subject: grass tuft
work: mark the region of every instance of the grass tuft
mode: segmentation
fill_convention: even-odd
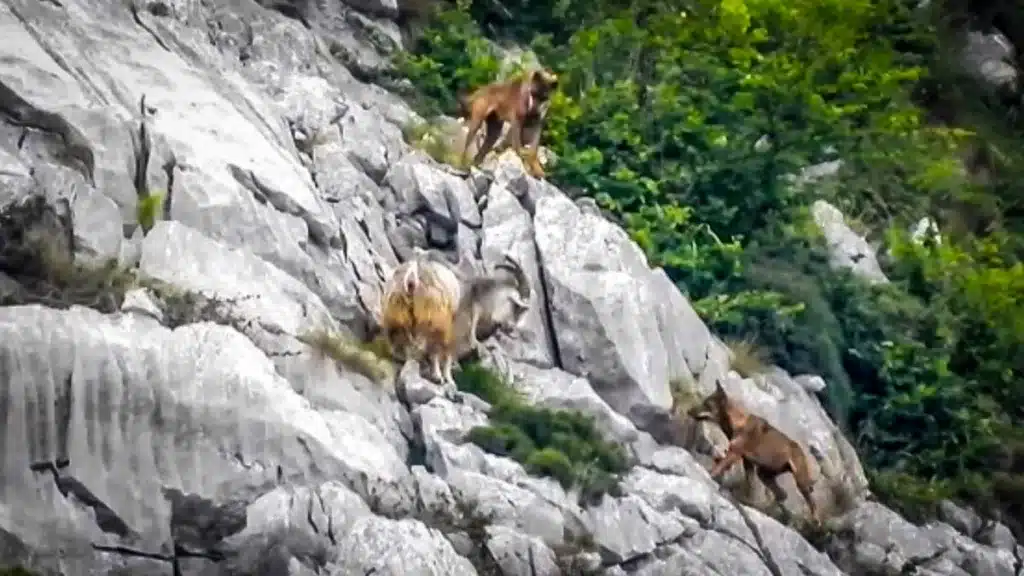
[[[820,552],[827,553],[829,547],[832,541],[837,535],[833,528],[827,523],[817,523],[811,520],[802,518],[793,518],[790,523],[790,527],[804,538],[813,547]]]
[[[318,353],[333,360],[350,370],[363,375],[376,382],[381,383],[391,380],[394,376],[394,368],[387,356],[380,355],[373,346],[359,343],[325,329],[316,329],[299,336],[298,339],[312,348]]]
[[[368,342],[357,344],[362,348],[367,351],[371,352],[381,359],[390,359],[394,358],[394,353],[389,341],[383,334],[379,334]]]
[[[696,388],[696,384],[692,377],[673,380],[669,382],[670,390],[673,400],[672,411],[675,416],[685,416],[691,408],[698,405],[702,400],[700,393]]]
[[[578,488],[581,504],[597,503],[606,494],[621,495],[620,476],[630,468],[625,451],[618,445],[603,438],[595,425],[593,418],[574,410],[552,409],[530,405],[495,372],[475,362],[462,366],[455,376],[459,391],[473,394],[491,404],[490,425],[476,427],[469,432],[468,439],[490,453],[511,458],[521,463],[529,474],[552,477],[566,489]]]
[[[142,281],[135,270],[123,267],[114,258],[99,264],[78,262],[75,258],[70,217],[59,213],[41,196],[34,196],[5,207],[0,216],[0,271],[11,281],[3,283],[0,293],[0,305],[42,304],[53,308],[64,309],[77,305],[93,308],[105,313],[113,313],[120,308],[126,292],[141,285]]]
[[[767,354],[764,349],[752,340],[748,339],[725,341],[731,352],[731,368],[744,378],[749,378],[755,375],[768,372],[770,365]]]
[[[403,134],[407,142],[414,147],[422,151],[436,161],[460,169],[466,168],[462,164],[461,159],[460,138],[455,124],[446,125],[442,120],[433,120],[424,122],[413,123],[405,127]]]
[[[842,515],[854,509],[857,505],[859,501],[859,495],[852,481],[849,481],[843,478],[835,478],[829,482],[829,493],[832,499],[831,506],[834,515]]]

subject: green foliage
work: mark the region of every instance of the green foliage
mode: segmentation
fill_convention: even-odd
[[[955,489],[947,482],[928,482],[907,473],[884,471],[882,472],[869,472],[871,484],[874,492],[884,504],[888,505],[911,521],[920,522],[936,516],[940,502],[954,497]]]
[[[411,80],[418,87],[418,97],[415,102],[423,113],[429,117],[444,113],[453,114],[458,108],[457,100],[458,95],[492,81],[500,68],[500,64],[489,42],[481,36],[479,26],[463,10],[440,11],[431,26],[417,40],[408,52],[397,53],[395,65],[398,72]]]
[[[456,376],[456,381],[459,391],[475,395],[491,405],[508,404],[520,404],[525,401],[518,392],[507,384],[497,373],[478,363],[472,362],[461,366]]]
[[[0,568],[0,576],[35,576],[35,573],[22,567],[18,566],[16,567]]]
[[[997,472],[992,475],[981,473],[969,473],[956,478],[928,479],[902,472],[869,470],[869,477],[874,492],[880,501],[914,522],[925,522],[937,516],[940,503],[944,500],[971,502],[984,515],[997,515],[1013,530],[1019,533],[1024,527],[1021,514],[1024,509],[1024,483],[1020,475]]]
[[[318,353],[378,383],[389,382],[394,376],[394,368],[390,360],[390,356],[385,354],[390,352],[390,348],[385,348],[382,340],[375,340],[368,343],[360,343],[326,329],[314,329],[298,336],[298,340],[308,345]]]
[[[819,373],[828,381],[825,397],[830,413],[851,435],[872,472],[876,488],[921,510],[941,495],[964,499],[1010,515],[1024,503],[1024,451],[1005,441],[1024,426],[1024,263],[1024,199],[1019,182],[1024,181],[1024,115],[945,64],[956,49],[947,22],[928,18],[951,11],[942,2],[931,15],[902,0],[695,0],[597,1],[555,0],[506,4],[507,13],[485,2],[468,2],[430,22],[402,66],[424,98],[420,105],[437,112],[455,110],[456,94],[494,79],[499,63],[488,37],[527,44],[561,77],[542,140],[559,158],[547,175],[562,188],[582,190],[618,219],[655,265],[662,266],[717,334],[740,341],[755,338],[771,361],[794,373]],[[827,199],[887,242],[890,285],[873,286],[830,268],[826,248],[807,210],[816,198]],[[936,216],[945,235],[941,246],[918,246],[901,231],[927,213]],[[840,157],[844,166],[831,182],[797,186],[789,176],[807,165]],[[534,437],[499,434],[505,451],[544,451]],[[972,182],[960,162],[966,151],[989,178]],[[557,477],[561,460],[543,455],[538,465]]]
[[[163,214],[164,201],[166,194],[162,191],[150,191],[147,195],[138,197],[137,214],[137,220],[142,228],[144,233],[148,233]]]
[[[580,491],[580,501],[588,503],[598,502],[605,494],[620,495],[618,477],[630,467],[622,447],[604,439],[596,428],[592,418],[578,411],[549,409],[530,405],[494,372],[475,362],[462,367],[455,375],[459,390],[479,396],[493,406],[490,415],[491,425],[474,427],[467,436],[469,440],[491,453],[512,458],[521,463],[529,473],[552,477],[565,488],[578,487]]]
[[[369,341],[359,344],[360,348],[369,352],[380,359],[392,359],[394,356],[390,342],[385,334],[379,334]]]

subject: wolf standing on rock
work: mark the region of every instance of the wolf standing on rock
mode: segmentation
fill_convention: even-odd
[[[510,124],[506,138],[513,149],[521,158],[525,143],[529,144],[531,149],[527,167],[534,177],[541,178],[545,175],[537,157],[537,149],[551,94],[558,86],[558,76],[547,69],[532,69],[511,80],[493,83],[480,87],[470,94],[459,98],[459,117],[468,119],[468,129],[461,157],[462,165],[466,164],[470,144],[475,138],[480,128],[486,124],[484,140],[477,151],[472,164],[477,166],[497,142],[506,123]]]
[[[750,482],[749,473],[753,467],[781,505],[785,495],[777,483],[777,477],[786,472],[792,472],[798,489],[806,501],[813,520],[820,523],[820,517],[813,496],[813,483],[806,453],[800,445],[775,428],[762,418],[751,414],[727,396],[720,383],[716,383],[716,390],[702,402],[689,411],[689,415],[698,420],[709,420],[718,424],[730,440],[726,454],[716,460],[710,474],[715,479],[737,462],[743,460],[746,481]]]

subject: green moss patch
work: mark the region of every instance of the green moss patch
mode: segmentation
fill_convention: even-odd
[[[325,329],[316,329],[299,336],[299,340],[310,346],[318,353],[338,363],[379,383],[391,380],[394,375],[393,367],[388,357],[383,355],[378,340],[364,344]]]
[[[605,439],[596,428],[593,418],[578,411],[545,408],[530,405],[497,374],[477,362],[462,367],[455,375],[457,386],[462,391],[476,395],[491,404],[490,425],[476,427],[469,432],[468,439],[490,453],[511,458],[521,463],[530,474],[553,477],[566,489],[579,487],[581,503],[590,504],[598,502],[605,494],[620,495],[619,479],[629,468],[628,456],[620,446]]]

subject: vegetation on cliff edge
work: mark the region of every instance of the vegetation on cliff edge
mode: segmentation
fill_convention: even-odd
[[[492,370],[474,361],[462,366],[455,376],[458,387],[461,391],[473,394],[491,404],[490,425],[472,428],[467,438],[488,452],[512,458],[522,464],[529,473],[555,478],[566,490],[577,488],[581,503],[596,503],[607,493],[620,496],[619,478],[628,468],[627,456],[620,446],[603,438],[592,418],[578,411],[553,409],[530,405],[506,382]]]
[[[677,283],[716,332],[767,349],[772,360],[793,373],[821,373],[827,381],[826,405],[857,445],[881,496],[904,511],[924,516],[940,497],[958,497],[1009,520],[1024,517],[1024,332],[1024,229],[1020,177],[1024,120],[1002,99],[953,67],[958,35],[952,32],[971,16],[950,0],[921,10],[904,0],[640,0],[557,0],[506,5],[463,0],[438,6],[397,66],[418,88],[418,104],[426,113],[454,113],[456,93],[491,80],[502,66],[493,43],[528,45],[563,78],[542,140],[560,159],[548,172],[555,184],[593,196]],[[893,283],[874,287],[831,268],[808,208],[819,197],[833,203],[892,250],[883,263]],[[841,158],[841,172],[828,183],[798,187],[791,176],[808,165]],[[935,217],[944,236],[941,245],[912,243],[905,230],[926,214]],[[1013,6],[993,10],[1019,19]]]

